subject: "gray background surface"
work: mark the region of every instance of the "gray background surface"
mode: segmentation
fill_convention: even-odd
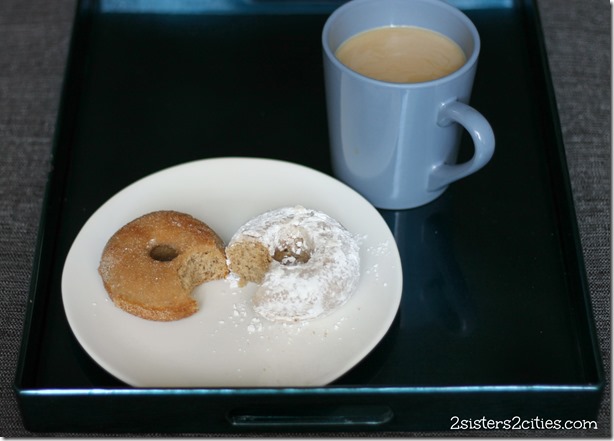
[[[24,429],[12,388],[20,343],[43,195],[51,158],[51,149],[74,11],[75,0],[0,0],[0,337],[0,437],[35,436]],[[611,128],[611,5],[605,0],[538,0],[558,106],[596,323],[608,383],[598,420],[598,431],[555,432],[543,431],[515,433],[495,432],[467,433],[463,435],[509,436],[514,435],[549,436],[611,436],[610,415],[610,302],[611,250],[610,246]]]

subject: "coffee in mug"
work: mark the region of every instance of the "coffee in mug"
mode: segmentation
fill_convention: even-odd
[[[431,81],[448,75],[454,72],[464,65],[466,61],[466,56],[458,44],[444,35],[428,29],[414,26],[385,26],[362,32],[348,39],[337,50],[335,55],[344,65],[361,74],[377,80],[398,83],[413,83]]]

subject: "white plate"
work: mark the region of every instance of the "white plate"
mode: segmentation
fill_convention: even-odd
[[[65,263],[62,280],[63,301],[69,324],[80,343],[91,357],[114,376],[135,387],[229,387],[322,386],[341,376],[367,355],[386,333],[397,312],[402,292],[402,270],[398,250],[388,226],[373,206],[352,189],[323,173],[295,164],[273,160],[249,158],[217,158],[186,163],[150,175],[125,188],[100,207],[85,224],[73,243]],[[193,316],[174,322],[153,322],[135,317],[116,307],[107,295],[97,270],[102,251],[108,239],[123,225],[141,215],[155,210],[170,209],[188,213],[210,225],[226,242],[246,220],[270,209],[297,204],[322,211],[337,219],[349,230],[364,237],[361,247],[361,277],[358,289],[348,302],[327,317],[297,324],[277,324],[260,318],[253,312],[249,299],[256,285],[238,288],[226,280],[203,284],[194,291],[201,309]]]

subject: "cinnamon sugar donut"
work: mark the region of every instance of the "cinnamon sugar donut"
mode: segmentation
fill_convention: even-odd
[[[119,229],[109,240],[104,249],[99,266],[99,271],[109,296],[118,307],[132,314],[148,320],[171,321],[190,316],[198,310],[198,304],[190,294],[196,286],[207,281],[226,278],[228,271],[223,242],[209,226],[187,214],[174,211],[156,211],[137,218]]]
[[[358,240],[334,219],[324,213],[298,206],[269,211],[249,221],[236,232],[226,248],[229,269],[239,280],[240,286],[250,282],[260,284],[252,299],[253,307],[257,313],[269,320],[289,322],[312,319],[326,315],[346,302],[358,285],[360,264]]]

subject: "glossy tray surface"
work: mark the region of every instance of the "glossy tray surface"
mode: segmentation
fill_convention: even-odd
[[[424,207],[403,211],[381,211],[395,237],[403,260],[404,290],[400,309],[389,333],[364,361],[328,387],[311,389],[150,390],[129,388],[94,363],[77,343],[66,321],[59,286],[66,254],[83,224],[109,197],[136,180],[167,167],[198,159],[226,156],[267,157],[299,163],[330,174],[320,40],[324,20],[340,2],[240,1],[149,2],[119,1],[82,1],[78,8],[56,140],[53,171],[50,178],[40,233],[27,322],[16,387],[26,423],[33,430],[223,431],[260,428],[417,430],[449,428],[451,416],[463,412],[478,418],[489,412],[507,416],[539,409],[561,419],[561,411],[572,417],[596,413],[603,382],[564,156],[535,7],[531,2],[453,1],[476,23],[483,45],[471,104],[491,122],[498,142],[492,161],[482,171],[451,186],[440,199]],[[109,402],[118,410],[140,404],[155,414],[167,416],[147,425],[140,414],[130,421],[107,408]],[[186,417],[195,404],[209,411],[197,421]],[[168,416],[170,400],[187,414]],[[317,411],[321,397],[327,397],[332,407]],[[50,402],[58,402],[57,412],[43,413]],[[77,425],[73,416],[83,412]],[[73,417],[62,416],[69,409]]]

